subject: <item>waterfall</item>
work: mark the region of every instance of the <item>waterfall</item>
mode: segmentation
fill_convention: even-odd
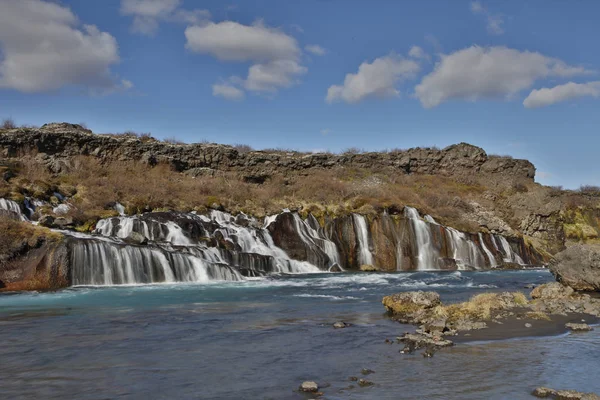
[[[172,221],[164,223],[156,221],[147,221],[143,220],[138,217],[117,217],[115,218],[105,219],[97,222],[95,232],[107,237],[114,236],[124,239],[131,235],[132,231],[138,233],[144,236],[147,240],[158,242],[168,242],[174,245],[179,245],[183,246],[192,244],[191,240],[184,234],[180,226]]]
[[[417,253],[417,270],[437,269],[438,267],[439,252],[433,245],[429,224],[421,219],[417,210],[407,206],[405,209],[405,217],[409,219],[413,230],[416,241]]]
[[[476,244],[468,238],[466,234],[453,228],[445,228],[449,234],[450,240],[450,244],[453,254],[452,258],[456,260],[459,269],[463,269],[466,267],[478,268],[485,267],[486,263],[484,258]]]
[[[490,262],[490,266],[493,268],[497,267],[497,263],[495,257],[491,251],[488,248],[484,240],[482,233],[479,233],[478,235],[481,246],[488,258]]]
[[[321,249],[329,258],[329,263],[328,267],[334,264],[338,264],[339,266],[340,260],[339,253],[335,244],[314,228],[307,222],[303,221],[297,213],[292,213],[295,227],[302,241],[308,246],[315,246]],[[314,223],[318,224],[315,219]],[[315,218],[311,216],[310,217]]]
[[[358,243],[358,258],[359,264],[364,265],[373,265],[373,257],[371,252],[369,248],[369,238],[366,221],[364,216],[357,214],[353,214],[353,218],[356,231],[356,235]]]
[[[14,201],[5,199],[4,198],[0,198],[0,210],[5,210],[11,212],[15,214],[19,217],[20,220],[24,221],[28,220],[27,219],[23,213],[19,204]]]
[[[510,245],[505,237],[497,234],[497,237],[500,242],[502,249],[503,254],[504,252],[504,261],[509,262],[516,263],[521,265],[525,265],[523,259],[516,253],[512,249]]]
[[[71,247],[72,279],[73,285],[113,285],[163,283],[176,282],[206,282],[218,280],[242,280],[241,274],[234,269],[226,265],[213,264],[188,253],[170,252],[160,248],[143,247],[124,245],[107,241],[86,239],[74,241]]]

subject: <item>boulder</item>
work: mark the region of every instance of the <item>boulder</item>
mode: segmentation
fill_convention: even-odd
[[[600,291],[600,250],[588,245],[577,245],[568,248],[560,253],[556,255],[555,259],[550,263],[550,270],[558,281],[578,291]]]
[[[388,312],[395,318],[401,322],[413,323],[418,322],[425,316],[426,311],[441,304],[439,294],[435,292],[414,291],[416,292],[405,292],[383,297],[382,302]]]
[[[541,285],[535,288],[531,291],[531,295],[532,299],[540,299],[545,300],[562,299],[570,297],[574,292],[572,288],[563,285],[557,282],[553,282]]]
[[[314,393],[318,391],[318,385],[316,382],[310,381],[306,381],[301,384],[299,389],[301,392]]]
[[[600,400],[600,396],[593,393],[585,393],[572,390],[556,390],[544,387],[537,387],[532,393],[533,396],[541,398],[548,398],[560,400]]]
[[[583,323],[568,323],[564,326],[568,329],[572,331],[581,331],[579,332],[589,331],[593,330],[593,328],[587,324]]]
[[[370,264],[364,264],[359,267],[360,271],[367,272],[374,272],[379,271],[379,268],[376,267]]]
[[[126,242],[131,244],[142,245],[147,244],[148,240],[145,236],[137,232],[133,231],[131,232],[130,232],[128,236],[123,239]]]
[[[341,329],[346,328],[351,326],[351,324],[343,322],[344,321],[338,321],[334,323],[333,326],[336,329]]]

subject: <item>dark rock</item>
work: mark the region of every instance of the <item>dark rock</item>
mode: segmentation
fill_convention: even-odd
[[[372,370],[367,368],[364,368],[361,370],[361,374],[364,375],[369,375],[374,373],[376,372]]]
[[[413,350],[423,348],[428,346],[443,347],[448,347],[453,345],[453,342],[438,336],[428,334],[410,333],[405,333],[403,336],[398,338],[399,341],[403,342],[407,345]]]
[[[555,256],[555,258],[550,265],[550,270],[558,281],[576,290],[583,291],[600,291],[600,251],[588,245],[577,245],[568,248]]]
[[[360,379],[358,382],[358,385],[361,387],[367,387],[372,386],[375,384],[372,382],[364,379]]]
[[[341,329],[346,328],[351,326],[351,324],[342,321],[338,321],[334,323],[333,326],[336,329]]]
[[[40,217],[38,221],[39,225],[47,227],[52,227],[54,223],[55,218],[52,216],[48,215],[44,215]]]
[[[335,263],[328,268],[328,272],[341,272],[343,271],[339,264]]]
[[[357,382],[359,378],[355,376],[351,376],[349,379],[350,381]]]

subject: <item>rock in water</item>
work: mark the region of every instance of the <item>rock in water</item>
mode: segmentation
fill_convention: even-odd
[[[365,264],[360,266],[360,271],[367,272],[374,272],[379,271],[379,268],[376,267],[370,264]]]
[[[583,323],[568,323],[564,326],[568,329],[572,331],[581,331],[579,332],[589,331],[593,330],[593,328],[587,324]]]
[[[316,382],[312,381],[306,381],[302,383],[299,389],[301,390],[299,391],[310,393],[314,393],[318,391],[318,386]]]
[[[532,393],[533,396],[541,398],[550,398],[560,400],[600,400],[600,396],[593,393],[588,393],[580,392],[572,390],[556,390],[544,387],[537,387]]]
[[[133,231],[128,234],[128,236],[123,240],[126,242],[133,244],[143,245],[147,243],[148,241],[146,237],[138,232]]]
[[[365,387],[372,386],[375,384],[372,382],[364,379],[360,379],[358,382],[358,385],[361,387]]]
[[[341,329],[346,328],[352,325],[351,324],[346,323],[342,321],[338,321],[334,323],[333,326],[336,329]]]
[[[550,265],[550,270],[558,281],[576,290],[585,291],[600,291],[600,252],[588,245],[577,245],[568,248],[557,255]]]
[[[388,312],[401,322],[405,322],[412,323],[425,313],[425,311],[441,304],[439,294],[434,292],[415,291],[417,292],[409,292],[399,293],[384,297],[382,302]]]

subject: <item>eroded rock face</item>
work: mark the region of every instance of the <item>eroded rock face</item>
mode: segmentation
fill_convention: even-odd
[[[211,144],[176,145],[155,141],[142,141],[132,136],[121,136],[97,135],[79,125],[64,123],[51,123],[38,129],[22,128],[7,130],[0,133],[0,156],[7,158],[17,158],[27,155],[34,156],[39,154],[40,159],[56,172],[69,167],[69,160],[74,156],[87,155],[107,160],[129,159],[154,164],[163,162],[170,164],[180,172],[191,170],[190,174],[212,174],[216,171],[239,171],[251,181],[263,180],[276,173],[284,174],[288,172],[318,168],[327,169],[336,167],[382,169],[396,170],[402,173],[434,174],[457,177],[478,174],[497,176],[501,179],[517,179],[534,180],[535,168],[530,162],[503,157],[489,157],[483,149],[464,143],[453,145],[441,150],[428,148],[416,148],[404,151],[384,153],[342,154],[312,154],[256,151],[240,152],[230,146]]]
[[[557,255],[550,265],[550,270],[558,281],[576,290],[585,291],[600,291],[600,251],[590,246],[584,245],[577,245],[568,248]]]

